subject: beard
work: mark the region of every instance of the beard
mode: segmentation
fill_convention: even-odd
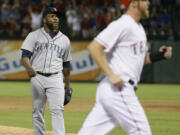
[[[46,23],[46,24],[49,30],[50,29],[52,31],[54,31],[54,27],[53,24],[49,23]]]
[[[142,18],[147,19],[149,18],[149,9],[147,8],[142,7],[140,4],[141,3],[138,3],[138,7]]]
[[[58,26],[53,24],[54,23],[48,23],[47,21],[46,25],[48,28],[49,29],[52,31],[54,31],[58,30]]]
[[[144,19],[148,19],[149,17],[149,12],[150,11],[146,10],[142,12],[142,15]]]
[[[139,7],[139,8],[142,18],[147,19],[149,18],[149,10],[144,8]]]

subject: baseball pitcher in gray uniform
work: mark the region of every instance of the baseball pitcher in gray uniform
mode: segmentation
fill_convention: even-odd
[[[22,51],[22,62],[30,78],[31,85],[32,99],[33,110],[32,115],[34,129],[35,135],[45,135],[45,131],[44,112],[47,99],[48,101],[50,110],[52,117],[52,123],[53,135],[64,135],[65,131],[63,114],[64,106],[64,101],[65,89],[71,88],[69,82],[70,68],[70,61],[72,60],[70,52],[70,40],[63,33],[59,31],[59,13],[56,8],[48,7],[43,14],[43,27],[32,32],[28,34],[28,35],[24,41],[21,49]],[[63,85],[65,81],[65,86]]]

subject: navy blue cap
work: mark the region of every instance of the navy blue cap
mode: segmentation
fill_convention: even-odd
[[[47,7],[43,13],[43,18],[48,14],[56,14],[59,18],[60,16],[60,12],[54,7],[48,7],[48,9]]]

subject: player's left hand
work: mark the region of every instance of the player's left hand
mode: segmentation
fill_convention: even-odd
[[[73,92],[72,88],[65,88],[65,94],[64,101],[64,105],[68,104],[70,102],[72,94],[72,90]]]
[[[170,46],[166,46],[164,45],[159,48],[159,52],[164,52],[164,58],[169,59],[172,57],[172,47]]]

